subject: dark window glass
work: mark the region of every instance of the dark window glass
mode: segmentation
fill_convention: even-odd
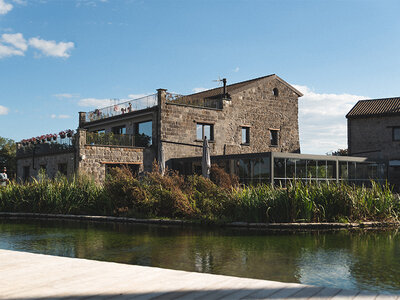
[[[306,160],[297,160],[296,163],[296,177],[299,179],[307,179],[306,164]]]
[[[28,181],[30,178],[30,166],[24,166],[23,169],[23,181]]]
[[[306,161],[307,165],[307,179],[314,178],[316,178],[317,171],[316,162],[315,160],[308,160]]]
[[[136,125],[135,140],[135,145],[141,147],[148,147],[152,145],[152,121],[148,121],[146,122],[137,123]]]
[[[327,161],[327,170],[326,168],[327,174],[327,178],[330,179],[336,179],[336,162],[334,161]]]
[[[118,126],[116,127],[112,127],[112,133],[115,134],[126,134],[126,127],[124,126]]]
[[[296,160],[294,159],[288,159],[290,158],[286,159],[286,178],[290,180],[291,179],[295,179],[296,177]]]
[[[273,94],[275,97],[279,96],[279,90],[276,88],[273,89]]]
[[[205,136],[208,140],[214,140],[214,136],[213,125],[211,124],[207,124],[197,123],[196,130],[196,139],[199,140],[203,140]]]
[[[339,162],[339,179],[342,180],[347,180],[348,178],[348,167],[347,162]]]
[[[400,141],[400,127],[394,127],[393,130],[393,141]]]
[[[278,146],[279,132],[278,130],[270,130],[270,145],[273,146]]]
[[[249,144],[250,142],[250,128],[248,127],[242,127],[242,144]]]
[[[274,177],[277,178],[285,178],[285,159],[283,158],[275,158],[274,161]]]

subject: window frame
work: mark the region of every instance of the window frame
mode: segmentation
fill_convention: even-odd
[[[395,137],[395,132],[396,128],[398,130],[400,130],[400,126],[396,126],[392,127],[392,141],[400,141],[400,137],[397,139]],[[400,134],[398,135],[400,136]]]
[[[214,124],[201,122],[196,122],[196,140],[199,141],[203,141],[205,136],[205,126],[210,126],[210,137],[207,137],[207,140],[210,141],[214,141]],[[198,126],[201,126],[202,136],[200,140],[197,134],[198,130]]]
[[[278,129],[269,129],[270,133],[270,146],[273,147],[277,147],[279,146],[279,142],[280,136],[279,137],[280,130]],[[273,134],[276,134],[276,137],[274,138]],[[276,143],[273,143],[274,140],[276,140]]]
[[[241,126],[241,145],[250,145],[250,126]],[[245,136],[243,134],[244,132]]]

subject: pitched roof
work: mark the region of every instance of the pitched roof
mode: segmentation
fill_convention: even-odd
[[[276,75],[274,74],[270,74],[272,75],[269,75],[245,81],[240,82],[233,84],[227,85],[227,90],[228,94],[231,94],[239,90],[244,87],[257,81],[262,80],[269,77],[274,77],[280,81],[294,91],[299,97],[303,96],[303,94],[296,89],[285,81]],[[221,87],[217,87],[219,88],[216,88],[197,93],[196,93],[184,96],[186,97],[199,98],[211,98],[221,96],[223,93],[223,88]]]
[[[376,116],[389,115],[393,115],[400,114],[400,97],[393,98],[386,98],[380,99],[362,100],[358,101],[355,105],[346,116],[346,118],[369,117]]]

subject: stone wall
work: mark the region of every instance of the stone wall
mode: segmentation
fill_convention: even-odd
[[[201,146],[203,142],[196,139],[196,123],[208,123],[214,125],[214,141],[210,143],[211,155],[250,153],[270,151],[287,152],[300,152],[298,121],[298,95],[280,80],[274,77],[269,77],[244,86],[241,90],[231,94],[231,100],[224,100],[223,109],[200,108],[161,102],[161,139],[163,143],[166,161],[171,158],[182,157],[201,156],[202,152]],[[241,126],[250,126],[250,145],[242,145]],[[270,129],[279,129],[279,146],[272,146],[270,142]],[[274,96],[273,91],[274,87],[279,89],[279,96]]]
[[[367,157],[373,160],[385,163],[387,167],[387,175],[389,182],[396,185],[398,190],[400,187],[400,167],[389,167],[389,160],[400,160],[400,141],[393,141],[393,127],[400,127],[400,116],[387,116],[385,117],[378,117],[360,118],[348,119],[348,141],[349,155],[356,156]]]
[[[106,173],[106,165],[119,164],[137,164],[139,167],[139,171],[143,171],[143,148],[112,146],[88,145],[86,143],[86,130],[79,130],[77,135],[78,155],[78,167],[79,173],[88,175],[94,178],[98,182],[104,182]]]
[[[71,152],[67,153],[62,153],[46,155],[42,155],[33,157],[25,157],[17,159],[17,176],[18,180],[23,180],[24,168],[29,166],[29,177],[37,177],[39,172],[40,168],[44,168],[46,171],[46,175],[50,178],[54,178],[59,170],[60,164],[67,164],[67,176],[73,175],[75,171],[75,152]]]
[[[364,156],[373,159],[387,160],[392,159],[400,160],[400,154],[399,149],[400,145],[400,141],[393,141],[392,136],[393,127],[397,127],[400,126],[400,116],[388,116],[384,117],[378,117],[362,118],[348,119],[348,146],[350,155],[357,156]]]

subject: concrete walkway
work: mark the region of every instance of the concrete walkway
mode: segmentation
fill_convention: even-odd
[[[287,299],[400,299],[400,297],[371,294],[357,291],[352,291],[262,280],[180,271],[149,267],[53,256],[4,250],[0,250],[0,299],[145,299]]]

